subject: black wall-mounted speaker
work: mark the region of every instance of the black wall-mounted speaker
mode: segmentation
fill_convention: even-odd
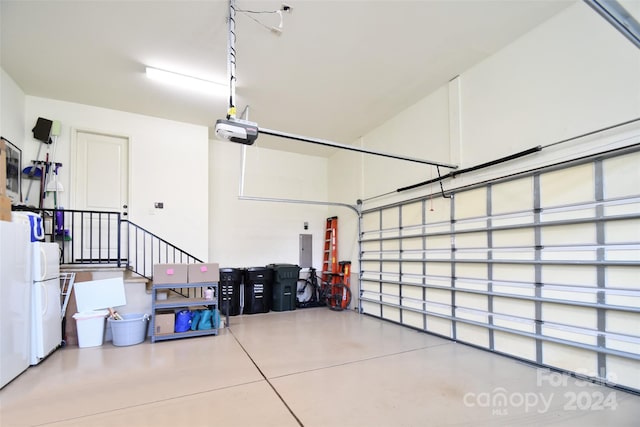
[[[51,138],[50,138],[53,121],[39,117],[35,126],[32,130],[34,138],[43,142],[47,144],[51,144],[52,142]]]

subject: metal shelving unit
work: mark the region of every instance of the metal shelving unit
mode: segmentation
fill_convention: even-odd
[[[151,327],[152,332],[151,339],[152,343],[158,341],[210,335],[218,335],[218,328],[214,328],[206,330],[197,330],[182,332],[175,332],[171,334],[166,334],[156,335],[155,321],[157,311],[162,310],[181,308],[204,307],[211,309],[218,307],[218,282],[205,282],[201,283],[165,284],[154,284],[152,288],[152,308]],[[190,297],[186,297],[177,295],[164,300],[158,300],[158,291],[176,289],[188,289]],[[206,288],[213,288],[213,299],[191,296],[191,294],[197,295],[200,288],[200,296]]]

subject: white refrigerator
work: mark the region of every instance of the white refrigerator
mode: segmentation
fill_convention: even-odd
[[[61,321],[61,294],[59,272],[60,246],[56,243],[32,242],[32,276],[33,280],[32,309],[31,354],[30,365],[36,365],[60,346],[62,340]]]
[[[30,240],[30,227],[23,223],[0,221],[0,388],[4,386],[29,367],[31,354],[31,305],[32,279],[31,256],[32,244]]]

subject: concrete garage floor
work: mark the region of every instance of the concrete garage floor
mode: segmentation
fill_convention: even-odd
[[[216,337],[212,336],[117,347],[110,343],[94,348],[69,347],[58,350],[38,366],[32,367],[0,391],[0,423],[2,427],[36,425],[69,426],[186,426],[442,426],[543,425],[608,426],[637,425],[640,418],[640,396],[592,384],[586,385],[577,379],[533,367],[513,360],[351,312],[332,312],[324,307],[284,312],[231,317],[231,326]]]

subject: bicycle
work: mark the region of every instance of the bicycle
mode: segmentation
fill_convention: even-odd
[[[298,307],[309,307],[326,306],[335,311],[341,311],[348,307],[351,301],[352,295],[350,288],[342,283],[332,283],[333,276],[337,276],[337,273],[328,273],[328,281],[318,281],[317,273],[315,268],[311,267],[309,271],[309,276],[305,281],[305,285],[298,290]]]
[[[309,275],[305,281],[304,286],[297,288],[297,307],[301,308],[312,307],[317,307],[322,305],[320,300],[321,290],[315,268],[311,267],[309,269]]]

